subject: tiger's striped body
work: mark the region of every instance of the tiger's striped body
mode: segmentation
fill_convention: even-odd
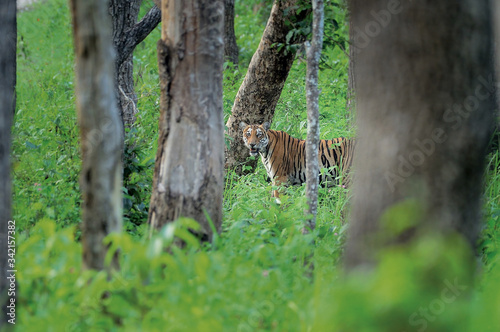
[[[306,182],[306,164],[305,151],[306,141],[294,138],[285,132],[279,131],[269,130],[269,124],[265,123],[262,125],[247,125],[241,122],[240,127],[243,131],[243,139],[246,145],[250,150],[250,155],[255,156],[259,154],[269,177],[274,185],[286,184],[299,185]],[[351,139],[341,138],[337,138],[332,140],[321,140],[318,149],[318,161],[320,170],[324,168],[328,169],[328,172],[319,174],[320,183],[324,185],[331,186],[339,184],[339,170],[343,171],[344,177],[342,184],[347,186],[349,182],[348,172],[352,163],[352,157],[355,141]],[[273,193],[273,197],[280,197],[276,189]]]

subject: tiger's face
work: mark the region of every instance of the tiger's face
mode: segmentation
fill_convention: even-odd
[[[243,140],[246,146],[250,151],[250,156],[257,156],[261,150],[265,149],[269,142],[269,138],[267,132],[270,126],[268,121],[261,125],[248,125],[242,121],[239,126],[242,130]]]

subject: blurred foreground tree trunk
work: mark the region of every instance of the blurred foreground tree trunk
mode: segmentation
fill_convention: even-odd
[[[106,2],[95,0],[71,0],[75,51],[76,97],[81,140],[82,164],[80,183],[83,198],[82,211],[82,230],[83,262],[84,268],[103,269],[106,250],[103,240],[110,232],[120,232],[122,224],[122,165],[121,161],[122,149],[122,131],[114,91],[114,73],[115,67],[111,25]]]
[[[401,3],[383,0],[352,0],[353,6],[352,18],[355,27],[364,27],[369,44],[357,54],[356,75],[361,79],[357,81],[357,110],[359,141],[356,152],[351,221],[345,256],[346,265],[350,268],[372,263],[383,247],[411,241],[425,229],[434,234],[446,234],[457,232],[470,242],[471,253],[477,239],[481,220],[481,197],[486,148],[492,132],[496,111],[492,46],[492,33],[489,0],[450,0]],[[390,220],[392,207],[408,207],[403,214],[408,219],[396,218],[407,224],[394,233],[381,220]],[[391,22],[385,26],[373,18],[373,13],[383,13]]]
[[[231,139],[229,147],[225,147],[225,169],[234,169],[239,174],[243,174],[243,164],[249,165],[253,170],[257,163],[257,159],[246,161],[249,155],[248,150],[244,145],[238,125],[242,122],[250,124],[271,122],[276,106],[296,53],[295,49],[288,45],[305,41],[305,36],[299,33],[287,40],[287,34],[293,29],[295,24],[304,19],[310,11],[304,10],[297,14],[300,2],[299,0],[285,0],[281,1],[275,0],[271,13],[258,48],[251,60],[247,73],[235,99],[231,114],[226,125],[228,129],[227,133]]]
[[[239,53],[238,47],[236,41],[234,26],[235,10],[234,12],[235,0],[224,0],[225,7],[224,12],[224,48],[224,55],[226,60],[228,60],[237,66]]]
[[[16,0],[5,0],[0,3],[0,32],[2,36],[0,39],[0,254],[0,304],[2,308],[0,311],[0,330],[4,326],[11,317],[7,315],[10,310],[7,306],[15,296],[10,296],[8,291],[10,280],[6,278],[11,275],[6,270],[14,270],[16,265],[10,265],[8,251],[8,239],[9,234],[15,239],[17,234],[8,232],[13,229],[14,224],[10,222],[11,218],[11,188],[10,171],[11,129],[12,121],[15,108],[16,59],[17,28],[16,25]]]
[[[158,228],[181,217],[191,217],[201,224],[201,238],[211,240],[213,233],[206,215],[211,219],[215,226],[216,232],[220,230],[222,218],[223,170],[223,148],[224,142],[223,129],[222,80],[223,53],[224,5],[223,0],[212,1],[208,0],[167,0],[162,2],[162,36],[158,44],[158,54],[161,94],[160,105],[161,111],[159,127],[159,137],[149,214],[149,222],[152,229]]]
[[[159,24],[161,17],[160,9],[155,5],[149,11],[140,22],[137,22],[138,17],[142,0],[109,0],[109,11],[112,18],[113,30],[113,42],[117,55],[115,59],[116,68],[115,72],[116,78],[116,94],[118,102],[118,107],[122,120],[124,128],[132,126],[135,122],[137,110],[137,97],[134,86],[133,69],[133,52],[136,46],[144,40],[153,30]]]
[[[319,93],[318,82],[319,62],[321,54],[323,40],[324,22],[324,5],[323,0],[312,0],[313,18],[311,45],[307,44],[307,62],[306,85],[307,115],[307,125],[306,156],[306,196],[309,207],[307,213],[308,214],[306,227],[312,230],[315,228],[317,211],[318,195],[319,169],[318,156],[319,136],[320,132],[319,125]]]

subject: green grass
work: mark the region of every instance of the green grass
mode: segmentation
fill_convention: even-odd
[[[260,163],[255,173],[240,177],[229,171],[225,182],[223,231],[211,245],[199,243],[185,231],[192,221],[182,219],[158,234],[151,240],[145,237],[147,212],[151,192],[152,166],[157,146],[159,107],[159,92],[156,58],[156,42],[160,36],[158,29],[139,46],[134,54],[139,113],[136,127],[126,137],[134,148],[125,155],[136,158],[125,171],[125,232],[114,236],[112,250],[121,249],[121,269],[108,279],[105,272],[81,271],[81,246],[78,242],[81,200],[78,183],[80,167],[79,140],[75,106],[71,28],[67,0],[49,0],[18,16],[19,43],[18,58],[17,106],[13,131],[13,216],[18,226],[18,319],[16,327],[22,331],[386,331],[397,323],[401,330],[419,330],[408,321],[412,314],[435,300],[435,282],[425,273],[432,269],[439,278],[452,280],[467,273],[458,262],[465,245],[460,238],[427,236],[424,247],[414,244],[389,250],[381,259],[381,268],[368,274],[361,272],[346,280],[339,265],[347,228],[340,213],[348,201],[349,192],[342,188],[320,188],[317,229],[307,236],[301,233],[306,205],[303,187],[288,187],[279,207],[270,196],[271,186]],[[434,321],[428,321],[428,331],[497,331],[500,294],[495,282],[500,275],[498,267],[500,196],[499,158],[494,155],[487,175],[484,200],[485,225],[481,241],[483,274],[477,279],[478,289],[453,301]],[[355,135],[345,108],[347,77],[347,58],[337,46],[326,50],[328,64],[320,73],[321,138]],[[240,68],[227,65],[224,75],[224,116],[229,116],[233,101],[265,25],[271,2],[237,1],[236,31],[240,48]],[[306,134],[305,63],[298,61],[293,67],[277,107],[272,127],[304,139]],[[172,233],[190,243],[183,251],[174,247],[164,251],[172,242]],[[470,323],[456,318],[470,317]],[[338,9],[337,20],[344,14]]]
[[[13,130],[13,177],[14,195],[13,218],[18,220],[19,230],[28,229],[43,218],[55,219],[60,226],[79,223],[79,209],[80,199],[78,183],[80,163],[79,148],[79,134],[76,117],[73,81],[73,51],[69,11],[64,1],[36,5],[34,10],[22,13],[19,18],[18,25],[19,46],[18,51],[17,104]]]

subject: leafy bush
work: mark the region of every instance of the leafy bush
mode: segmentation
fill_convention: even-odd
[[[146,154],[148,151],[146,142],[137,140],[139,131],[135,127],[127,130],[125,134],[123,168],[123,197],[124,217],[127,229],[133,231],[135,227],[140,225],[147,219],[149,206],[149,201],[146,199],[151,196],[152,173],[155,159],[154,151],[149,151],[149,155]]]

